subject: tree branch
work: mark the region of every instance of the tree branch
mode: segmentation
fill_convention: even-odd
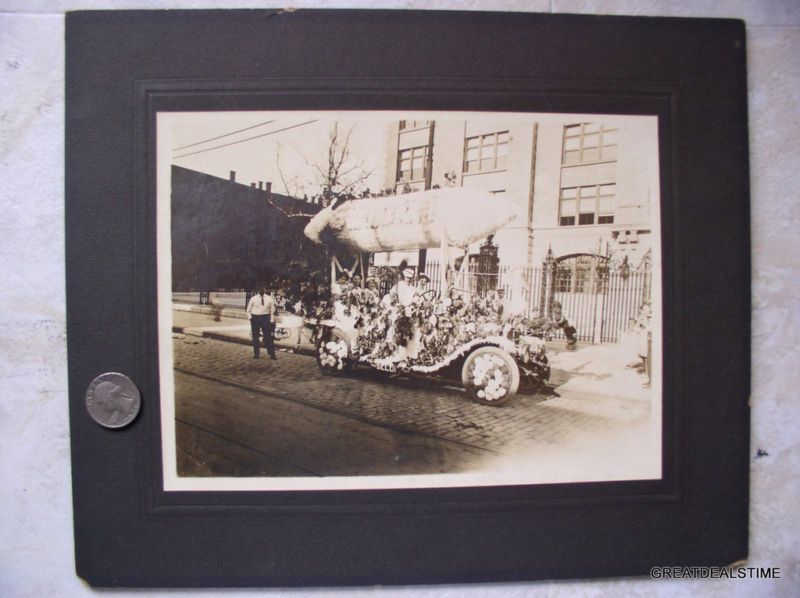
[[[267,198],[267,202],[275,208],[285,216],[289,218],[299,218],[297,217],[307,218],[311,219],[316,215],[299,212],[293,214],[288,212],[275,203],[269,195]]]
[[[279,142],[277,148],[276,159],[276,163],[279,174],[284,187],[285,192],[289,197],[294,195],[289,188],[282,169],[280,165],[280,157],[281,147]]]

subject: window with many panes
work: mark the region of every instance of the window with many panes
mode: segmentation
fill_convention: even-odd
[[[502,170],[506,168],[508,154],[509,132],[505,131],[465,138],[463,173],[471,173],[498,170]]]
[[[565,264],[559,264],[556,269],[555,282],[554,287],[556,292],[570,292],[572,288],[573,269]]]
[[[421,128],[429,126],[431,121],[427,120],[401,120],[399,124],[399,128],[401,131],[406,130]]]
[[[425,179],[425,171],[427,159],[427,146],[420,146],[420,147],[404,149],[399,151],[398,158],[397,181],[416,181]]]
[[[592,293],[605,292],[608,280],[608,259],[599,256],[587,255],[578,255],[562,259],[556,265],[554,287],[555,293]]]
[[[613,161],[617,159],[617,129],[608,128],[601,124],[593,123],[582,123],[565,126],[564,131],[562,162],[564,166],[598,162]]]
[[[616,184],[595,185],[561,188],[559,222],[560,226],[604,224],[612,224],[614,220],[614,209]]]

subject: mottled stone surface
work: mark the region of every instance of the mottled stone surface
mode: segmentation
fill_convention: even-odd
[[[0,596],[88,596],[94,593],[74,575],[66,380],[63,204],[63,10],[95,8],[199,8],[220,6],[214,1],[41,1],[5,0],[0,7],[0,178],[4,185],[0,241],[4,287],[0,297],[0,372],[4,391],[0,409],[0,470],[5,475],[0,490]],[[797,136],[800,53],[800,3],[788,1],[565,0],[460,2],[454,0],[291,2],[297,7],[435,8],[744,18],[748,25],[752,199],[753,296],[753,330],[751,566],[781,567],[782,579],[771,582],[739,581],[652,582],[647,580],[629,580],[290,592],[273,590],[265,595],[501,596],[709,595],[713,596],[794,595],[800,580],[800,511],[797,507],[800,473],[798,374],[796,340],[800,334],[800,278],[798,272],[800,205],[795,177],[800,168]],[[148,596],[193,596],[196,592],[148,592]],[[249,8],[265,6],[263,2],[239,1],[230,6]],[[244,594],[211,590],[203,596]],[[759,447],[769,455],[754,458]]]

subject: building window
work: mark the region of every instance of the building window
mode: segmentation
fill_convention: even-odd
[[[422,128],[430,126],[431,121],[427,120],[401,120],[399,126],[400,131]]]
[[[556,269],[555,284],[554,283],[555,292],[563,293],[564,292],[570,292],[572,288],[573,269],[567,265],[563,265],[559,264]]]
[[[594,293],[603,292],[606,288],[608,280],[608,259],[600,256],[584,254],[561,259],[556,265],[554,285],[554,292],[559,293]]]
[[[421,146],[419,147],[400,150],[398,154],[398,158],[397,181],[416,181],[425,179],[425,171],[427,160],[427,146]]]
[[[580,124],[564,126],[562,165],[567,166],[590,163],[613,161],[617,159],[617,129],[607,128],[601,124],[591,123],[584,123]]]
[[[469,173],[502,170],[506,168],[508,154],[509,132],[507,131],[472,137],[465,139],[463,173]]]
[[[559,223],[562,226],[604,224],[612,224],[614,220],[614,208],[616,188],[616,184],[603,184],[586,186],[561,188]]]

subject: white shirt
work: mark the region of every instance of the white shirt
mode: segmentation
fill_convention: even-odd
[[[405,280],[401,280],[397,283],[396,287],[399,303],[404,306],[408,306],[412,304],[417,288]]]
[[[257,293],[251,297],[246,308],[246,312],[249,317],[253,315],[275,315],[275,303],[271,295],[267,294],[261,295]]]

